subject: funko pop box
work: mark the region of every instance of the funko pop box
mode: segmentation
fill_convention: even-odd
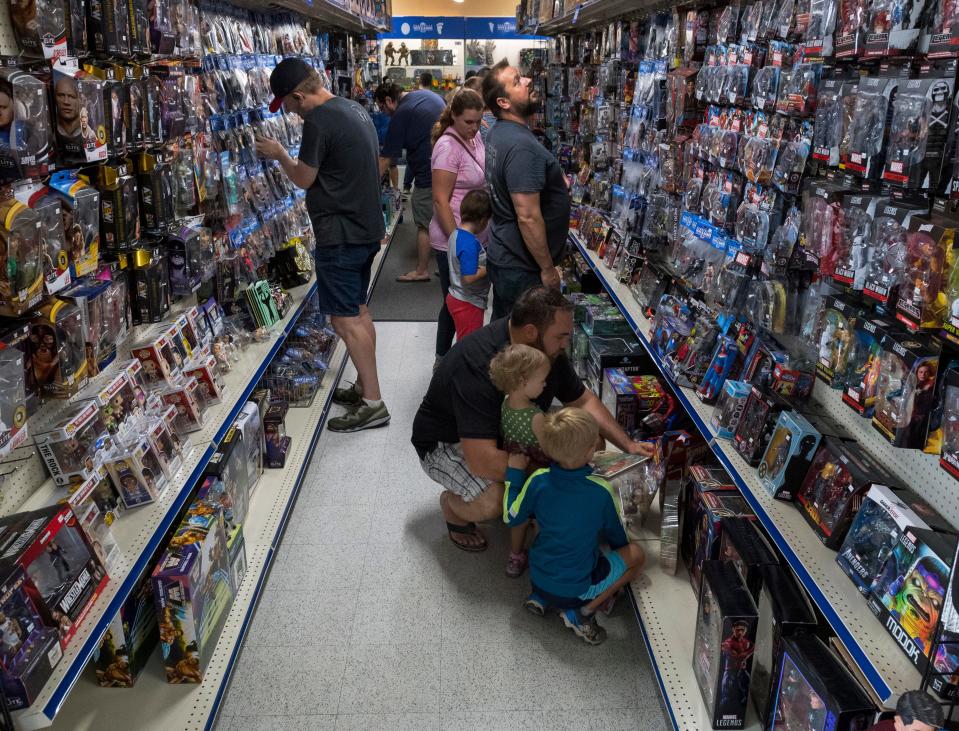
[[[0,520],[0,563],[8,562],[23,569],[27,577],[24,587],[46,623],[57,628],[61,643],[65,647],[97,597],[107,583],[107,574],[96,556],[69,505],[55,505],[33,511],[9,516]]]
[[[798,634],[782,640],[782,650],[777,669],[778,673],[769,718],[781,719],[782,728],[829,729],[836,731],[857,731],[868,727],[875,715],[875,708],[852,676],[830,649],[817,636],[810,634]]]
[[[954,532],[947,522],[925,501],[910,490],[889,487],[879,484],[871,487],[852,523],[836,559],[838,564],[854,583],[862,594],[868,596],[872,584],[890,553],[895,549],[901,534],[908,528],[930,529],[946,533]]]
[[[894,549],[889,554],[870,588],[868,603],[871,609],[910,660],[923,673],[928,665],[935,632],[943,604],[958,540],[956,535],[914,527],[905,529]],[[958,668],[954,664],[952,673]]]
[[[56,628],[50,625],[41,617],[27,588],[31,582],[21,568],[4,563],[0,568],[5,579],[0,589],[0,681],[3,685],[7,708],[12,711],[30,706],[41,691],[63,654]]]
[[[703,578],[698,607],[693,652],[693,670],[714,728],[742,729],[745,725],[750,677],[756,638],[757,612],[755,604],[734,566],[726,561],[706,561],[703,566]]]

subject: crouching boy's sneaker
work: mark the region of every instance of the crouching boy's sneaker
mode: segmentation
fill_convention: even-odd
[[[591,645],[598,645],[605,641],[607,635],[605,629],[598,624],[594,615],[585,616],[577,609],[568,609],[561,612],[560,616],[567,627],[573,630],[575,634]]]

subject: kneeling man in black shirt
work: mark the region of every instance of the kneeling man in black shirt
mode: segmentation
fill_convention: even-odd
[[[601,435],[628,454],[652,454],[652,445],[631,440],[597,397],[581,383],[566,354],[573,331],[573,307],[557,290],[536,286],[525,292],[516,302],[509,318],[498,319],[457,343],[442,360],[414,419],[412,441],[426,474],[444,488],[440,501],[453,543],[467,551],[484,551],[487,542],[473,523],[501,517],[508,454],[500,448],[500,418],[504,395],[490,382],[489,363],[496,354],[510,344],[525,344],[543,351],[553,363],[544,390],[536,402],[545,412],[556,398],[565,405],[583,408],[592,414],[599,424]]]

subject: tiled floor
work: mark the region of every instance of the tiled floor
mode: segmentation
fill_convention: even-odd
[[[491,549],[475,556],[457,550],[446,537],[437,503],[439,488],[422,474],[409,440],[412,418],[429,381],[435,328],[433,323],[385,323],[378,325],[379,368],[392,422],[388,428],[350,435],[324,433],[284,537],[218,721],[219,731],[351,729],[666,729],[658,691],[634,617],[625,603],[609,618],[601,618],[610,638],[602,647],[587,647],[555,618],[535,618],[521,607],[529,582],[505,578],[506,532],[499,526],[487,526]]]

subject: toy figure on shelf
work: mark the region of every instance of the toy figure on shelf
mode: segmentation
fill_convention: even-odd
[[[405,42],[401,42],[399,49],[399,57],[398,64],[403,64],[405,60],[405,65],[409,66],[409,50]]]
[[[711,363],[698,390],[698,394],[702,400],[708,402],[713,401],[717,397],[737,355],[735,344],[728,336],[721,337]]]
[[[394,45],[392,41],[388,41],[385,47],[384,51],[384,55],[386,63],[391,66],[395,64],[395,55],[396,51]]]

